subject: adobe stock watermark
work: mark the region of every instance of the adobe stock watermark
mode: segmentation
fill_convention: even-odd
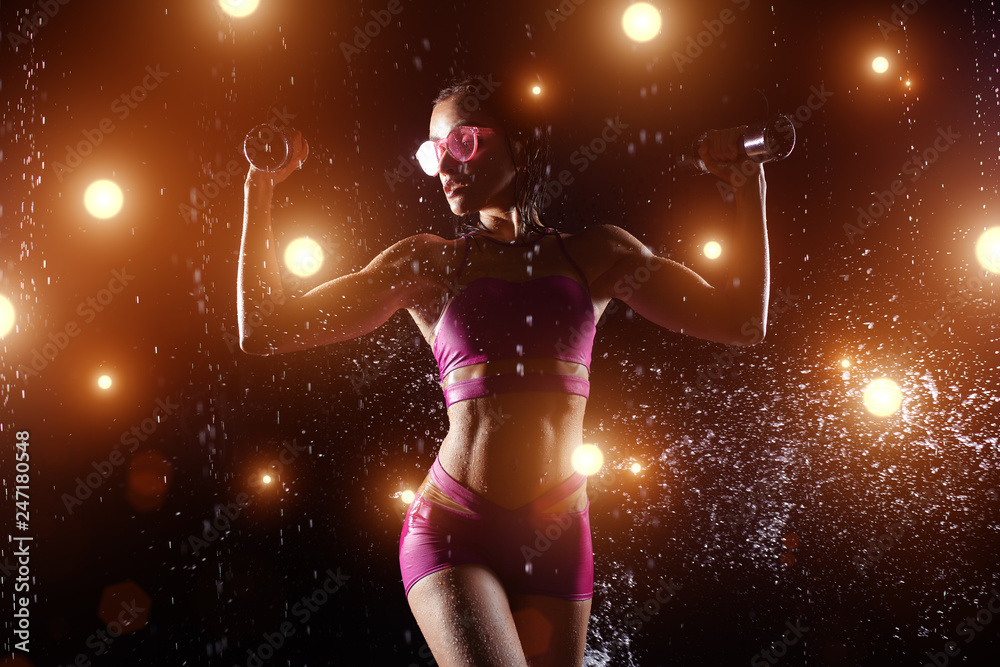
[[[317,613],[331,600],[333,596],[345,586],[350,576],[342,573],[339,566],[335,574],[330,568],[324,572],[327,576],[322,585],[310,594],[303,597],[290,608],[300,627],[307,625],[313,614]],[[261,667],[275,655],[298,630],[296,624],[287,619],[279,626],[278,631],[264,634],[262,643],[255,649],[246,649],[247,658],[243,663],[243,667]]]
[[[780,640],[774,642],[767,648],[754,655],[750,660],[751,667],[766,667],[777,664],[789,651],[790,647],[795,646],[810,629],[799,621],[793,623],[787,620],[785,625],[787,629]]]
[[[859,574],[864,574],[881,560],[899,541],[904,533],[904,520],[911,519],[916,513],[925,513],[931,506],[927,498],[917,497],[913,508],[908,510],[901,518],[888,525],[883,533],[869,540],[867,546],[863,548],[861,553],[852,556],[852,562]]]
[[[230,159],[225,166],[225,170],[214,173],[209,180],[196,188],[192,188],[189,203],[179,203],[178,208],[181,217],[188,223],[194,223],[197,219],[198,213],[203,213],[212,201],[218,198],[222,192],[235,182],[242,184],[244,180],[240,178],[248,172],[248,166],[244,160]],[[279,130],[291,129],[291,121],[297,116],[288,111],[287,107],[283,106],[280,110],[276,107],[271,107],[266,116],[265,124]],[[257,141],[260,137],[255,137],[253,141]],[[262,151],[264,146],[258,146]]]
[[[901,179],[895,179],[887,190],[876,193],[876,203],[870,205],[865,209],[858,207],[857,224],[844,223],[843,228],[849,242],[853,242],[855,238],[861,235],[889,210],[898,197],[902,197],[909,190],[909,184]],[[914,183],[962,136],[950,127],[946,128],[939,127],[933,143],[922,151],[914,151],[901,166],[901,173],[910,176],[909,183]]]
[[[632,608],[625,616],[625,621],[629,635],[636,633],[667,606],[676,594],[676,590],[683,589],[682,585],[661,578],[659,582],[660,586],[651,597],[643,603]],[[608,646],[607,656],[611,664],[619,664],[615,660],[622,649],[620,644],[616,643]]]
[[[785,114],[791,123],[783,135],[785,142],[789,143],[791,139],[795,138],[793,133],[797,132],[812,118],[813,114],[824,106],[829,99],[835,94],[825,88],[825,82],[821,82],[818,89],[815,85],[810,86],[810,95],[803,104],[796,108],[793,113]],[[740,164],[740,170],[728,183],[720,179],[717,183],[717,188],[724,201],[733,202],[735,195],[735,188],[741,187],[752,177],[757,176],[756,163],[749,161],[745,161]],[[777,141],[777,137],[769,137],[773,141]]]
[[[619,310],[621,301],[629,299],[651,279],[653,274],[661,268],[663,258],[656,255],[648,246],[645,253],[645,262],[617,281],[613,287],[615,296],[605,309],[600,319],[596,324],[596,328],[600,329],[608,319]],[[561,338],[556,342],[555,349],[558,354],[565,356],[570,354],[573,349],[577,349],[585,339],[584,334],[575,327],[571,327],[568,343]],[[666,249],[661,246],[659,252],[665,255]]]
[[[377,38],[386,27],[391,23],[393,16],[400,14],[403,10],[400,0],[389,0],[385,9],[377,11],[373,10],[370,12],[373,20],[368,22],[363,26],[356,26],[354,30],[354,40],[350,43],[341,41],[339,47],[349,65],[352,58],[361,53],[371,44],[373,39]]]
[[[995,586],[990,588],[989,592],[993,596],[987,601],[986,605],[967,617],[957,624],[955,631],[958,636],[963,637],[964,644],[969,644],[993,622],[995,615],[1000,615],[1000,592]],[[950,640],[945,643],[943,651],[925,652],[930,661],[924,663],[923,667],[946,667],[952,659],[960,655],[962,650],[957,641]]]
[[[975,294],[983,289],[984,285],[983,281],[974,275],[964,278],[959,288],[950,290],[945,296],[945,305],[931,318],[924,320],[920,323],[919,328],[907,341],[903,349],[903,353],[911,353],[920,345],[927,342],[954,321],[960,308],[971,302]]]
[[[861,574],[865,573],[876,564],[892,549],[903,534],[903,523],[896,521],[887,527],[886,532],[869,540],[868,545],[863,549],[862,553],[856,554],[852,557],[852,561],[857,571]]]
[[[634,607],[626,614],[625,621],[626,625],[632,633],[637,632],[656,615],[660,613],[665,606],[669,604],[676,594],[676,591],[682,589],[683,585],[661,578],[659,582],[660,586],[651,597],[642,604]]]
[[[416,141],[410,151],[397,157],[397,165],[390,174],[389,170],[384,170],[384,178],[389,189],[394,192],[395,186],[409,179],[415,172],[422,170],[415,156],[417,150],[424,141]],[[474,89],[472,94],[464,96],[459,104],[465,111],[471,113],[476,111],[482,103],[491,97],[503,82],[494,81],[492,73],[484,77],[480,76],[478,79],[481,85]]]
[[[70,0],[41,0],[35,4],[35,8],[27,13],[18,23],[17,32],[9,31],[6,36],[11,47],[16,51],[20,45],[28,44],[49,21],[57,15],[63,5],[68,4]]]
[[[289,300],[282,293],[276,296],[269,295],[257,301],[249,300],[249,314],[245,316],[244,333],[248,336],[256,329],[263,325],[266,320],[276,313],[278,308]],[[232,333],[224,323],[220,325],[223,339],[230,353],[234,353],[241,345],[238,329],[236,334]],[[333,256],[334,250],[329,241],[324,237],[315,238],[310,236],[309,239],[316,242],[324,252],[324,257]],[[310,259],[300,266],[308,273],[314,273],[320,267],[309,264],[314,260]]]
[[[892,4],[892,12],[888,21],[880,19],[877,25],[884,39],[888,40],[890,33],[901,30],[905,25],[909,18],[913,16],[927,0],[906,0],[900,4]]]
[[[726,26],[736,21],[736,15],[730,8],[724,8],[717,18],[712,20],[705,19],[702,23],[705,29],[694,35],[688,35],[684,52],[674,51],[672,56],[679,73],[683,73],[684,67],[691,64],[705,52],[724,31]],[[737,6],[740,11],[745,11],[750,4],[750,0],[730,0]]]
[[[117,129],[114,120],[125,121],[129,116],[168,75],[157,65],[155,69],[151,66],[146,67],[146,74],[140,83],[118,97],[110,104],[110,110],[114,117],[108,116],[100,120],[95,128],[82,131],[83,139],[74,146],[65,145],[66,155],[63,163],[53,161],[53,166],[57,179],[61,183],[64,177],[83,162],[103,141],[106,137]]]
[[[522,544],[520,551],[525,563],[526,572],[530,574],[532,561],[541,556],[550,549],[554,542],[558,540],[573,523],[571,518],[562,514],[558,514],[551,517],[551,521],[544,529],[544,534],[541,528],[534,530],[535,540],[533,544]]]
[[[587,170],[607,149],[610,144],[615,142],[629,126],[621,121],[618,117],[613,119],[609,117],[604,120],[605,126],[598,135],[585,145],[581,145],[570,155],[570,163],[576,167],[576,171],[581,174]],[[572,184],[575,180],[573,173],[568,169],[563,169],[555,180],[549,181],[544,185],[544,196],[540,203],[542,209],[547,208],[564,192],[564,188]]]
[[[69,346],[70,341],[82,332],[80,324],[74,319],[67,322],[61,330],[48,334],[49,341],[38,348],[33,349],[29,366],[19,364],[19,370],[30,376],[37,376]],[[135,276],[129,274],[127,265],[120,270],[114,270],[105,288],[79,302],[74,312],[82,318],[84,324],[89,324],[114,300],[115,296],[122,293]]]
[[[255,329],[259,328],[266,320],[276,312],[277,308],[285,304],[287,300],[283,293],[276,296],[270,295],[256,302],[250,301],[250,314],[245,318],[244,329],[244,335],[249,337]],[[222,323],[222,336],[231,354],[242,346],[240,336],[233,333]]]
[[[102,656],[110,650],[110,646],[132,626],[134,621],[147,611],[147,607],[140,607],[134,598],[131,603],[125,602],[120,603],[121,610],[117,616],[117,620],[110,621],[106,626],[106,630],[100,629],[88,636],[84,644],[92,650],[95,657]],[[93,664],[87,652],[80,652],[69,665],[73,667],[89,667]]]
[[[702,393],[708,389],[711,380],[718,380],[728,376],[732,378],[738,377],[735,369],[738,359],[744,348],[738,345],[728,345],[726,351],[721,353],[712,353],[713,363],[700,370],[693,385],[685,383],[683,389],[685,393],[696,395]],[[799,295],[792,293],[790,288],[778,289],[778,302],[769,305],[769,311],[781,314],[787,312],[796,305]],[[740,334],[747,340],[748,344],[753,344],[760,341],[764,334],[764,326],[760,318],[755,317],[743,323]]]
[[[219,503],[214,507],[212,519],[204,520],[201,535],[192,534],[180,544],[187,547],[195,556],[201,555],[201,551],[229,533],[232,528],[232,524],[250,504],[251,496],[244,492],[240,492],[236,498],[236,502],[230,502],[224,505]],[[267,469],[278,477],[287,466],[291,466],[308,447],[298,445],[293,442],[285,442],[276,458],[272,460]]]
[[[127,459],[117,444],[106,458],[91,463],[92,471],[85,476],[76,478],[76,485],[72,494],[63,493],[61,499],[67,512],[67,516],[71,516],[77,507],[93,495]],[[122,433],[119,440],[122,447],[128,447],[127,453],[133,453],[168,419],[180,409],[180,405],[174,402],[168,397],[165,401],[159,398],[155,400],[156,405],[149,416]]]
[[[585,0],[562,0],[555,10],[546,10],[545,15],[552,31],[556,30],[560,24],[568,20],[568,17],[572,15],[580,5],[584,4]]]

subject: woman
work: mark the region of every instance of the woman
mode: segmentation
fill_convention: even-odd
[[[710,132],[700,154],[712,172],[736,185],[737,215],[729,280],[718,289],[678,263],[652,255],[637,239],[619,227],[601,224],[569,237],[540,226],[538,132],[517,132],[517,120],[498,94],[489,94],[478,77],[446,88],[434,103],[428,140],[417,154],[426,172],[439,178],[453,214],[478,216],[477,228],[454,241],[423,233],[393,244],[361,271],[335,279],[285,303],[268,213],[274,188],[305,160],[309,148],[296,133],[293,164],[276,175],[250,169],[246,182],[246,208],[238,283],[242,349],[252,354],[273,354],[346,340],[374,330],[402,307],[408,311],[438,359],[450,426],[431,470],[409,507],[400,541],[400,566],[410,606],[439,666],[579,666],[583,659],[592,594],[593,566],[585,477],[574,470],[571,455],[582,442],[582,426],[589,387],[589,368],[596,323],[613,297],[661,327],[736,346],[757,342],[744,334],[746,322],[766,322],[768,290],[768,255],[764,216],[764,179],[760,165],[738,165],[736,143],[743,129]],[[256,327],[250,326],[251,306],[268,301],[282,305]]]

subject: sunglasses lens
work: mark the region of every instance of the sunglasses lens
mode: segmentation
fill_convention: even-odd
[[[469,127],[462,126],[452,130],[444,140],[429,140],[422,143],[415,155],[422,169],[430,176],[438,175],[440,160],[446,150],[458,162],[468,162],[475,154],[477,147],[476,131]]]
[[[475,132],[470,128],[465,126],[456,128],[448,135],[447,140],[448,150],[456,160],[463,163],[469,161],[474,155],[477,145]]]
[[[424,172],[430,176],[434,176],[438,174],[438,166],[439,162],[434,141],[425,141],[416,152],[415,156]]]

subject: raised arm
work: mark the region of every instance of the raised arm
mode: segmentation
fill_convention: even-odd
[[[624,230],[610,225],[599,228],[600,245],[608,255],[598,264],[607,267],[596,283],[610,297],[618,298],[642,316],[665,328],[713,341],[735,345],[751,345],[762,340],[766,329],[769,289],[769,255],[765,219],[765,180],[761,166],[752,162],[741,166],[733,163],[733,139],[743,132],[736,130],[710,133],[708,146],[703,147],[702,156],[712,172],[734,184],[736,213],[727,278],[723,285],[714,287],[695,272],[674,261],[653,255],[633,236]]]
[[[265,355],[309,348],[357,337],[373,330],[385,322],[398,310],[413,305],[422,290],[434,289],[434,277],[421,270],[428,248],[436,237],[419,235],[398,242],[380,254],[362,270],[330,281],[297,298],[292,298],[283,291],[271,222],[271,206],[274,187],[295,170],[308,153],[308,147],[296,132],[295,155],[289,168],[275,175],[251,169],[245,182],[245,213],[238,272],[237,305],[241,349],[247,353]]]

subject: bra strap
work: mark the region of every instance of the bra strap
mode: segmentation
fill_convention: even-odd
[[[468,233],[462,236],[466,242],[466,251],[462,262],[457,270],[452,282],[451,288],[451,292],[454,293],[459,279],[464,269],[468,262],[471,253],[472,243],[471,233]]]
[[[585,274],[569,254],[566,249],[563,241],[559,232],[554,232],[560,248],[566,258],[582,279],[582,283],[587,290],[588,293],[590,293],[589,283]]]

